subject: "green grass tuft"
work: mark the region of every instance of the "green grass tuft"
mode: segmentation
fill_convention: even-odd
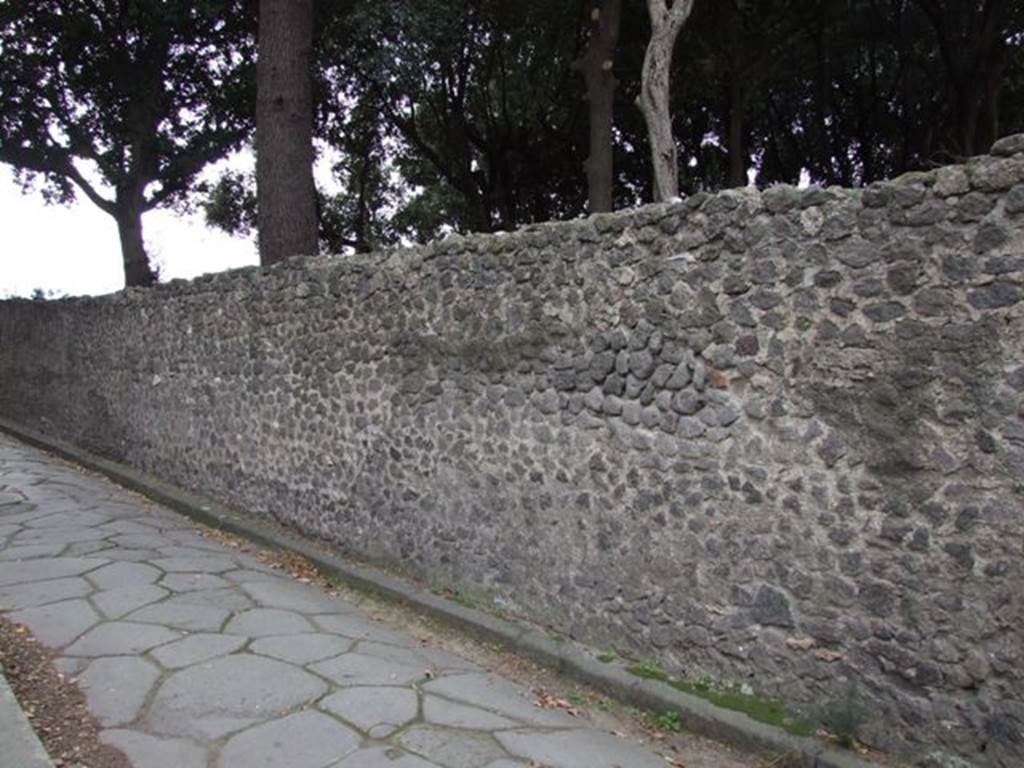
[[[781,728],[793,735],[803,737],[813,736],[817,729],[817,723],[811,720],[798,718],[789,714],[781,702],[746,694],[733,690],[717,690],[706,680],[691,681],[679,680],[672,678],[654,662],[645,661],[628,668],[629,673],[641,678],[658,680],[667,683],[681,692],[696,696],[722,708],[743,713],[756,721]]]

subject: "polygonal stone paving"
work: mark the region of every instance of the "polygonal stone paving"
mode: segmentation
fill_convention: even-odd
[[[71,642],[98,622],[100,617],[93,607],[85,600],[75,599],[27,609],[8,614],[10,621],[27,625],[37,639],[49,647],[61,647]]]
[[[582,729],[547,732],[534,730],[504,731],[496,733],[495,737],[511,753],[552,768],[620,768],[625,765],[634,768],[664,768],[664,761],[629,744],[611,735]]]
[[[439,764],[426,761],[422,758],[393,746],[375,746],[362,749],[331,765],[330,768],[436,768]],[[517,764],[511,768],[523,768],[522,764]]]
[[[172,601],[165,601],[140,609],[126,617],[132,621],[155,623],[193,632],[218,630],[231,614],[229,610],[201,604]]]
[[[0,588],[0,610],[15,610],[23,608],[35,607],[79,597],[83,597],[93,592],[93,587],[80,577],[72,577],[10,586],[5,588]]]
[[[251,652],[272,657],[299,665],[305,665],[339,655],[351,649],[355,642],[349,639],[325,633],[309,633],[305,634],[280,635],[258,639],[250,645]]]
[[[218,634],[205,634],[201,633],[189,636],[177,641],[162,646],[152,651],[150,655],[161,665],[170,670],[191,666],[236,651],[246,644],[248,638]]]
[[[313,625],[298,613],[276,609],[251,609],[235,615],[225,628],[225,632],[253,637],[261,637],[285,634],[300,634],[314,631]]]
[[[492,730],[504,728],[514,728],[521,724],[514,720],[476,707],[451,701],[427,694],[424,698],[423,707],[423,716],[425,721],[432,724],[456,728],[483,730]]]
[[[98,659],[89,664],[79,681],[86,695],[90,710],[104,726],[122,725],[130,722],[136,718],[150,690],[160,675],[159,668],[141,657],[110,657]]]
[[[88,558],[49,558],[47,559],[35,559],[22,562],[6,562],[0,563],[0,586],[7,586],[17,584],[21,584],[84,574],[106,564],[107,560]]]
[[[78,678],[91,711],[104,728],[100,739],[122,750],[135,768],[521,768],[533,764],[556,768],[663,765],[662,760],[607,734],[580,728],[580,723],[563,712],[539,709],[526,691],[458,656],[418,643],[406,633],[383,626],[349,603],[270,569],[252,557],[198,534],[187,520],[0,436],[0,611],[10,620],[25,623],[41,642],[58,650],[57,669]]]
[[[419,725],[406,730],[399,736],[398,741],[403,747],[435,763],[453,768],[475,768],[501,758],[506,754],[492,734],[472,731],[454,730],[428,725]]]
[[[137,655],[157,646],[170,642],[180,637],[180,633],[163,626],[117,621],[103,623],[88,631],[64,650],[69,656],[84,656],[88,657],[122,655]]]
[[[208,752],[189,740],[168,738],[160,738],[132,730],[108,729],[101,734],[101,741],[117,748],[126,754],[135,768],[206,768],[208,764]]]
[[[219,768],[319,768],[354,751],[362,740],[359,734],[330,717],[314,711],[305,711],[249,729],[231,738],[224,747],[218,761]]]
[[[427,670],[420,666],[410,666],[397,662],[353,652],[313,665],[312,670],[342,686],[358,686],[389,685],[404,686],[427,677]]]
[[[130,586],[102,591],[92,598],[92,604],[97,608],[109,619],[118,619],[138,609],[164,599],[169,594],[165,589],[151,584],[145,584],[140,586]]]
[[[323,681],[295,666],[271,659],[247,654],[238,654],[207,661],[171,674],[160,686],[150,707],[149,723],[155,731],[166,734],[191,736],[203,739],[215,739],[249,725],[297,708],[323,695],[328,689]]]
[[[417,695],[413,689],[398,687],[354,687],[343,690],[324,699],[320,705],[323,710],[336,715],[377,739],[385,738],[401,726],[415,719],[418,707]]]
[[[423,686],[425,691],[507,717],[534,724],[553,727],[574,727],[578,722],[564,711],[540,709],[516,686],[494,675],[488,674],[467,674],[432,680]]]

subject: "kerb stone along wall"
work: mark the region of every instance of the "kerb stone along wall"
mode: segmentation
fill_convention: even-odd
[[[609,215],[350,258],[298,259],[268,270],[252,268],[98,298],[0,303],[0,414],[235,505],[292,524],[350,553],[535,619],[587,643],[658,663],[682,677],[745,686],[811,714],[852,695],[869,712],[861,739],[918,759],[958,755],[976,765],[1021,765],[1024,753],[1024,136],[1001,140],[990,156],[858,190],[780,187],[731,191]]]

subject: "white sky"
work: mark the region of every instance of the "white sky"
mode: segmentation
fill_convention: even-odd
[[[116,222],[80,193],[72,206],[47,205],[39,192],[22,193],[9,166],[0,164],[0,296],[29,296],[37,287],[55,295],[97,295],[119,291],[125,284]],[[168,209],[157,209],[143,215],[143,234],[152,264],[159,267],[161,281],[190,277],[259,263],[255,237],[233,237],[205,225],[201,211],[185,216]],[[331,195],[341,191],[331,171],[339,155],[318,142],[314,174],[319,189]],[[255,157],[251,149],[244,149],[206,168],[199,179],[214,182],[224,170],[251,172],[255,170]],[[92,175],[93,184],[109,200],[113,193]]]
[[[102,294],[120,290],[125,285],[117,227],[113,219],[81,195],[72,206],[46,205],[38,192],[23,195],[8,166],[0,165],[0,297],[11,295],[28,296],[36,288],[68,295]],[[254,238],[232,237],[204,225],[201,212],[183,218],[171,210],[154,210],[143,215],[143,231],[150,257],[160,268],[162,281],[179,277],[190,278],[204,273],[258,263]]]

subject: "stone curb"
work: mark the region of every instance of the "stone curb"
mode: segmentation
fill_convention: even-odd
[[[3,764],[23,768],[53,768],[53,764],[3,675],[0,672],[0,743],[3,753]]]
[[[0,429],[15,438],[107,476],[111,480],[203,524],[241,536],[260,545],[296,552],[314,563],[324,573],[340,579],[356,589],[392,599],[488,642],[495,642],[538,663],[599,690],[617,700],[655,712],[676,711],[685,728],[749,750],[779,756],[773,765],[806,768],[871,768],[875,765],[853,754],[832,749],[817,740],[793,736],[778,728],[761,723],[742,713],[720,708],[698,697],[686,694],[660,681],[638,678],[619,666],[602,663],[569,644],[552,639],[542,633],[424,591],[378,569],[352,563],[326,553],[296,535],[287,534],[249,516],[242,515],[210,499],[185,491],[120,463],[108,460],[0,417]]]

